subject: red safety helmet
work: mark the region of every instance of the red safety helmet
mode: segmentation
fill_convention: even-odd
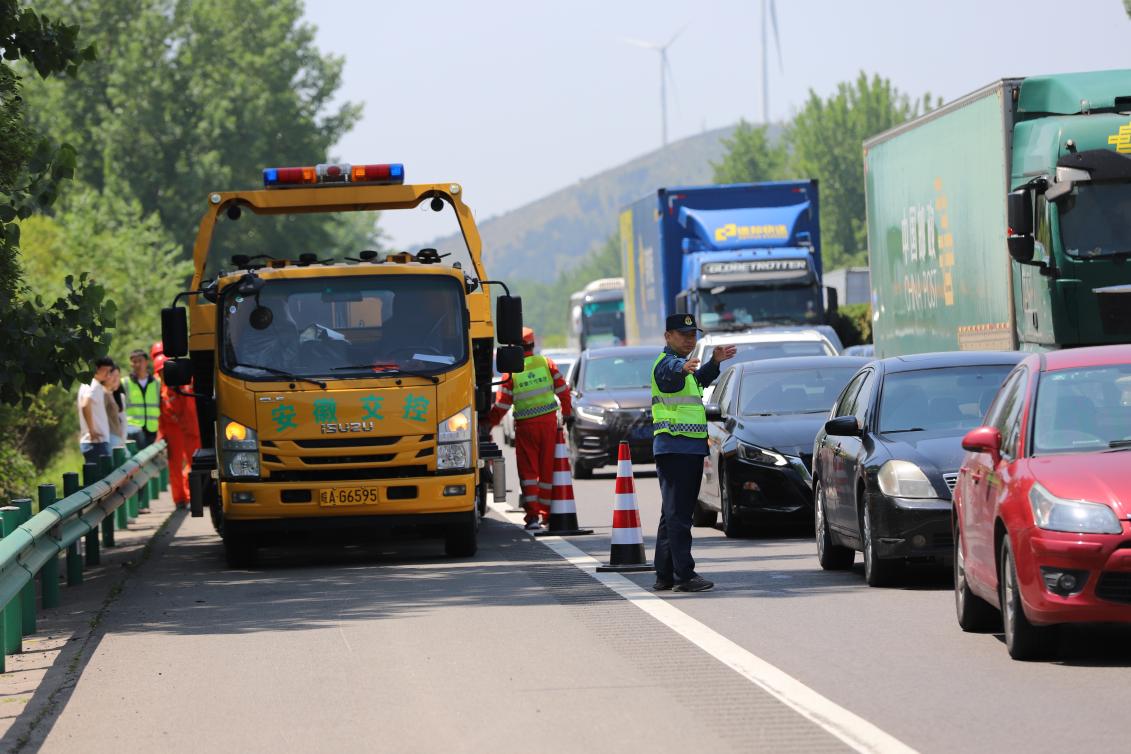
[[[159,352],[153,357],[154,365],[154,372],[159,373],[162,371],[165,364],[168,359],[163,355],[165,354]]]
[[[532,328],[524,326],[522,330],[522,340],[525,347],[533,348],[535,340],[535,332]]]
[[[150,352],[150,358],[156,361],[157,356],[163,354],[163,345],[162,341],[155,341],[151,347]]]

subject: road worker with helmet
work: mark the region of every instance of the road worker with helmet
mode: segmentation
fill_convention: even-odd
[[[496,426],[513,406],[514,414],[516,455],[521,488],[521,504],[525,511],[526,530],[537,531],[549,516],[553,476],[554,451],[558,424],[557,417],[559,405],[564,421],[572,420],[571,396],[564,377],[551,359],[535,353],[535,333],[530,327],[523,327],[524,371],[507,375],[498,389],[490,416],[491,427]]]
[[[200,435],[194,398],[190,395],[184,395],[176,388],[167,386],[162,379],[160,394],[161,398],[158,437],[166,441],[170,484],[174,504],[177,509],[188,509],[190,500],[190,492],[187,473],[191,467],[193,454],[201,447]],[[167,360],[163,353],[159,353],[154,359],[154,369],[160,380]]]

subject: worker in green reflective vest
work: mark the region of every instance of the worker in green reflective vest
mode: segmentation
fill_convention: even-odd
[[[156,439],[160,409],[160,385],[158,379],[149,373],[148,356],[144,350],[138,349],[130,353],[131,374],[123,380],[126,391],[127,407],[128,437],[136,442],[139,450],[151,444]]]
[[[691,314],[677,314],[667,317],[665,336],[667,346],[654,363],[651,379],[653,432],[653,451],[661,492],[662,504],[654,558],[657,578],[653,588],[658,591],[671,589],[681,592],[697,592],[711,589],[714,583],[697,575],[691,553],[693,513],[701,485],[704,459],[708,452],[706,411],[702,401],[703,389],[718,379],[721,361],[733,358],[737,348],[732,345],[714,347],[710,361],[700,367],[699,359],[689,357],[696,346],[698,329]]]

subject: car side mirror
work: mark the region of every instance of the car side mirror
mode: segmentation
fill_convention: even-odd
[[[522,347],[514,345],[499,346],[496,352],[496,368],[501,373],[514,373],[524,371],[525,362],[525,355]]]
[[[168,359],[165,364],[162,371],[162,381],[166,386],[175,388],[190,385],[192,378],[192,366],[191,361],[184,359]]]
[[[706,417],[708,421],[712,421],[716,422],[721,421],[724,419],[723,413],[721,407],[716,403],[707,403],[705,406]]]
[[[970,430],[962,439],[962,448],[970,452],[990,454],[995,466],[1001,461],[1001,446],[1002,440],[1000,431],[996,427],[988,426],[983,426]]]
[[[859,436],[863,434],[856,416],[841,416],[829,420],[825,422],[824,429],[826,434],[832,436]]]

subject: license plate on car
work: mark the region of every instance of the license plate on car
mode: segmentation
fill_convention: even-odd
[[[337,488],[323,489],[319,491],[319,499],[320,505],[325,507],[375,504],[379,503],[379,488],[369,487],[347,487],[345,488]]]

